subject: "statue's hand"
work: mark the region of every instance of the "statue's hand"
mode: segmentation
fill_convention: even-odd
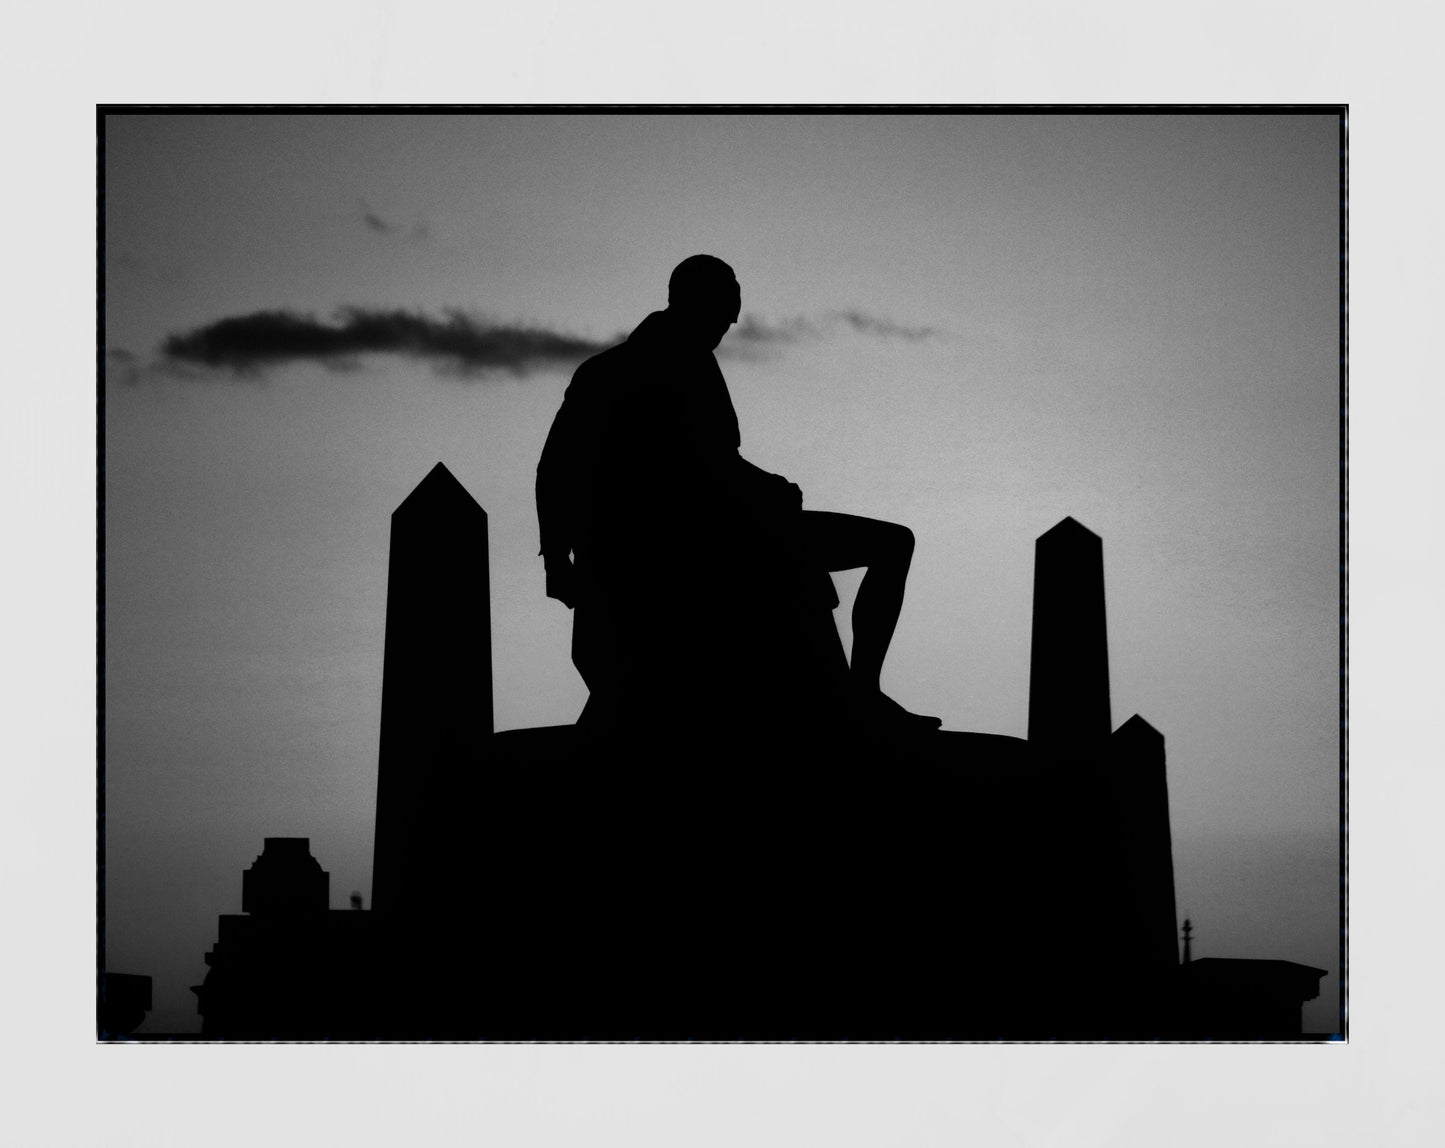
[[[561,556],[545,558],[547,597],[559,600],[570,609],[574,608],[577,598],[577,581],[576,570],[569,558]]]
[[[800,487],[780,475],[776,475],[775,493],[781,508],[786,512],[796,512],[801,510],[803,501],[803,495]]]

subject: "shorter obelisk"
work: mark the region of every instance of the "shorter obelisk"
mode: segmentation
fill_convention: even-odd
[[[1099,743],[1111,733],[1110,697],[1102,546],[1101,538],[1068,516],[1036,540],[1031,653],[1028,739],[1046,747],[1087,747]]]
[[[1111,736],[1110,778],[1116,806],[1117,844],[1126,884],[1121,938],[1137,967],[1151,971],[1173,970],[1179,962],[1171,832],[1164,737],[1141,717],[1135,714]]]

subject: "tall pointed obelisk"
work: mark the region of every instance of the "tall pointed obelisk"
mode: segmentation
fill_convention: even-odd
[[[426,910],[455,855],[458,807],[468,805],[472,782],[493,731],[487,515],[442,463],[438,463],[393,513],[390,540],[372,906],[380,913]]]
[[[1036,539],[1028,730],[1029,741],[1047,746],[1084,746],[1109,737],[1111,730],[1110,698],[1102,546],[1102,539],[1069,516]]]

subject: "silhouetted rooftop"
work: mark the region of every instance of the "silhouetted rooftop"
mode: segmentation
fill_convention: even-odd
[[[1180,966],[1188,978],[1215,991],[1239,992],[1277,992],[1293,990],[1302,1001],[1318,997],[1320,979],[1329,974],[1326,970],[1281,959],[1197,958]]]

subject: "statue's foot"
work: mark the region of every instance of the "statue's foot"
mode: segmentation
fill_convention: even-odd
[[[866,725],[876,732],[887,734],[917,734],[935,732],[942,726],[942,718],[912,713],[880,691],[872,691],[857,698],[860,705],[861,715]]]

